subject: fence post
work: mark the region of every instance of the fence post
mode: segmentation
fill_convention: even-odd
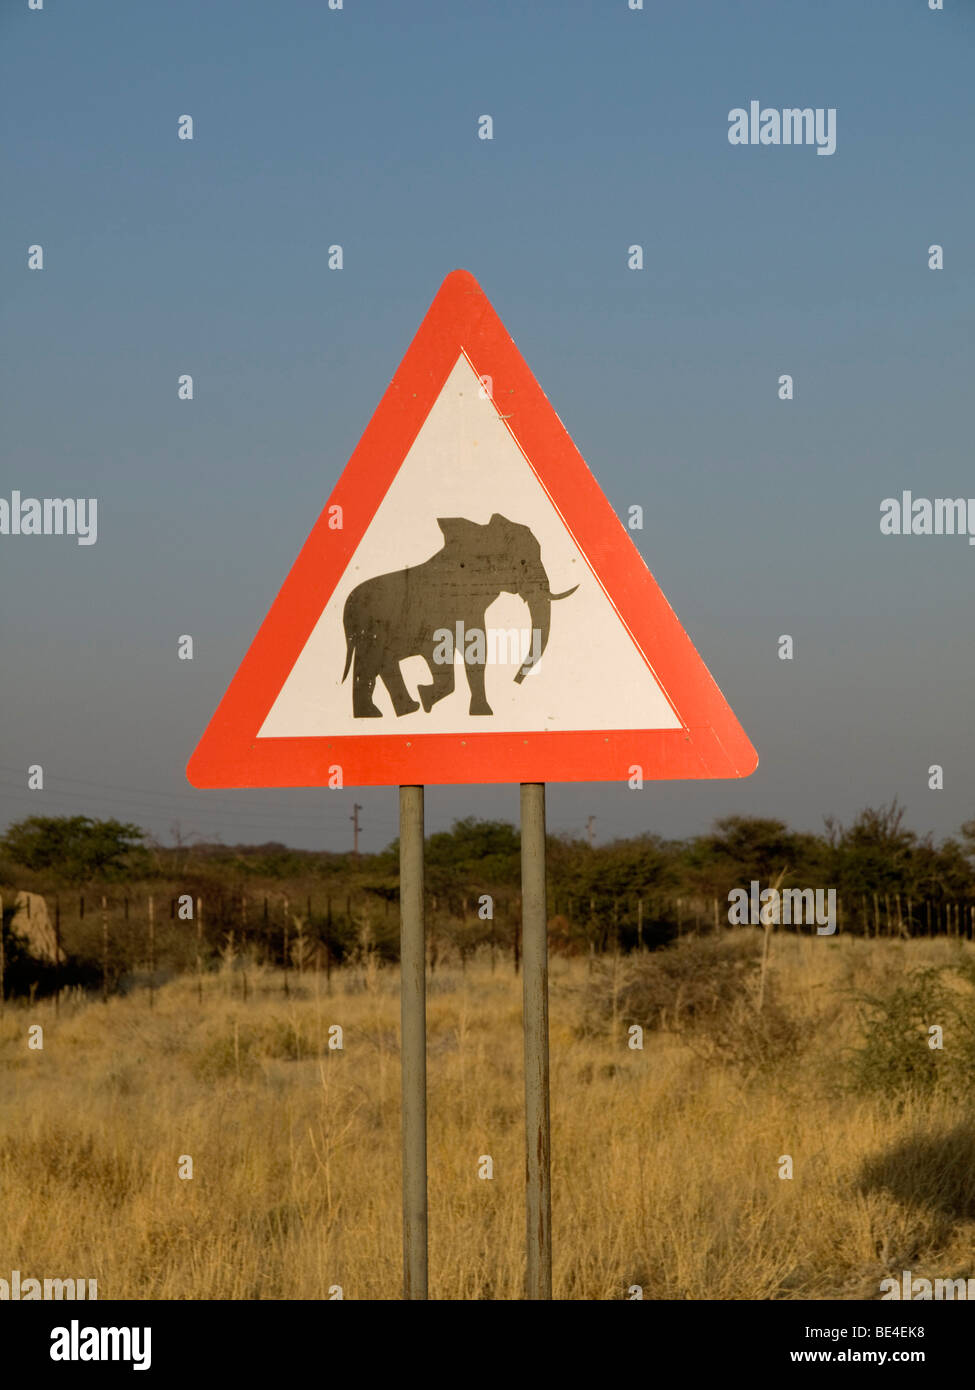
[[[289,898],[285,895],[283,909],[283,954],[284,976],[283,991],[286,996],[289,994],[288,977],[288,968],[289,964],[288,955],[289,944],[288,939],[288,924]]]
[[[59,895],[55,896],[55,941],[56,945],[55,956],[55,1015],[59,1016],[61,981],[61,969],[60,920],[60,908]]]
[[[148,898],[148,926],[149,948],[149,998],[150,1008],[154,1008],[154,981],[155,959],[155,918],[154,897],[151,893]]]
[[[103,962],[102,1002],[107,1005],[108,995],[108,963],[109,941],[107,910],[107,901],[106,896],[102,894],[101,901],[102,933],[103,939]]]
[[[241,899],[241,947],[242,969],[242,997],[246,1000],[246,970],[247,948],[247,904],[246,893],[242,892]],[[231,962],[231,971],[233,968],[233,956]],[[230,991],[232,995],[232,974]]]
[[[202,1004],[202,939],[203,911],[202,898],[198,896],[196,902],[197,923],[196,928],[196,962],[197,984],[198,1002]]]

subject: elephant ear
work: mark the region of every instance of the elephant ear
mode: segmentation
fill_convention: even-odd
[[[477,524],[465,518],[457,517],[438,518],[437,523],[448,546],[466,549],[481,529]]]
[[[491,516],[488,526],[492,531],[507,538],[524,528],[522,528],[500,513],[495,513]]]

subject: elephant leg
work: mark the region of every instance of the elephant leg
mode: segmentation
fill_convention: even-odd
[[[493,712],[486,699],[485,686],[486,665],[482,663],[464,664],[471,695],[469,711],[470,715],[491,715]]]
[[[421,653],[432,673],[432,683],[418,685],[418,693],[425,711],[429,712],[434,704],[453,693],[455,686],[455,668],[452,660],[448,663],[436,662],[434,658],[435,645],[431,644]]]
[[[353,671],[353,717],[360,718],[382,717],[382,712],[373,702],[373,693],[378,673],[372,663],[366,664],[357,650]]]
[[[391,661],[380,673],[381,677],[389,692],[396,715],[401,716],[414,712],[420,708],[419,703],[411,698],[403,679],[398,661]]]

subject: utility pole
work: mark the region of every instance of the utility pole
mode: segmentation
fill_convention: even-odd
[[[587,835],[590,848],[594,848],[594,825],[596,820],[596,816],[590,815],[587,821]]]
[[[354,803],[353,812],[350,818],[352,820],[354,829],[354,845],[353,852],[354,858],[357,862],[359,858],[359,848],[358,844],[360,827],[359,826],[358,814],[363,808],[360,804]]]

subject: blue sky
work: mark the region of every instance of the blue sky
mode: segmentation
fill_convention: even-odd
[[[2,440],[1,494],[98,496],[99,542],[0,536],[0,823],[32,813],[82,812],[134,819],[165,838],[176,819],[185,833],[344,848],[353,801],[362,805],[363,846],[376,849],[396,834],[396,790],[195,792],[184,780],[186,762],[446,273],[459,265],[476,274],[615,508],[644,505],[640,550],[759,751],[761,767],[746,783],[551,786],[550,827],[579,832],[593,813],[598,839],[641,832],[692,835],[728,812],[779,816],[804,829],[899,795],[914,826],[946,836],[975,814],[971,620],[975,551],[958,538],[881,537],[878,507],[887,495],[975,496],[971,451],[975,6],[956,0],[934,14],[923,0],[775,0],[769,3],[532,3],[362,3],[329,12],[323,0],[88,0],[85,6],[5,0],[0,13]],[[837,149],[730,146],[727,112],[755,99],[765,106],[836,107]],[[431,788],[427,818],[434,829],[463,814],[517,817],[516,788]],[[44,793],[25,790],[29,763],[45,766]],[[179,373],[194,374],[195,401],[176,401]],[[178,634],[194,634],[196,660],[176,660]],[[927,270],[928,244],[944,244],[945,270]],[[44,245],[45,270],[27,271],[27,246]],[[777,660],[779,634],[795,637],[795,661]],[[796,400],[777,399],[779,374],[794,375]],[[326,270],[329,244],[344,246],[345,269]],[[645,270],[626,269],[630,244],[644,245]],[[944,765],[945,790],[927,789],[929,764]],[[194,116],[193,142],[175,138],[181,114]],[[494,118],[494,141],[476,138],[482,113]]]

